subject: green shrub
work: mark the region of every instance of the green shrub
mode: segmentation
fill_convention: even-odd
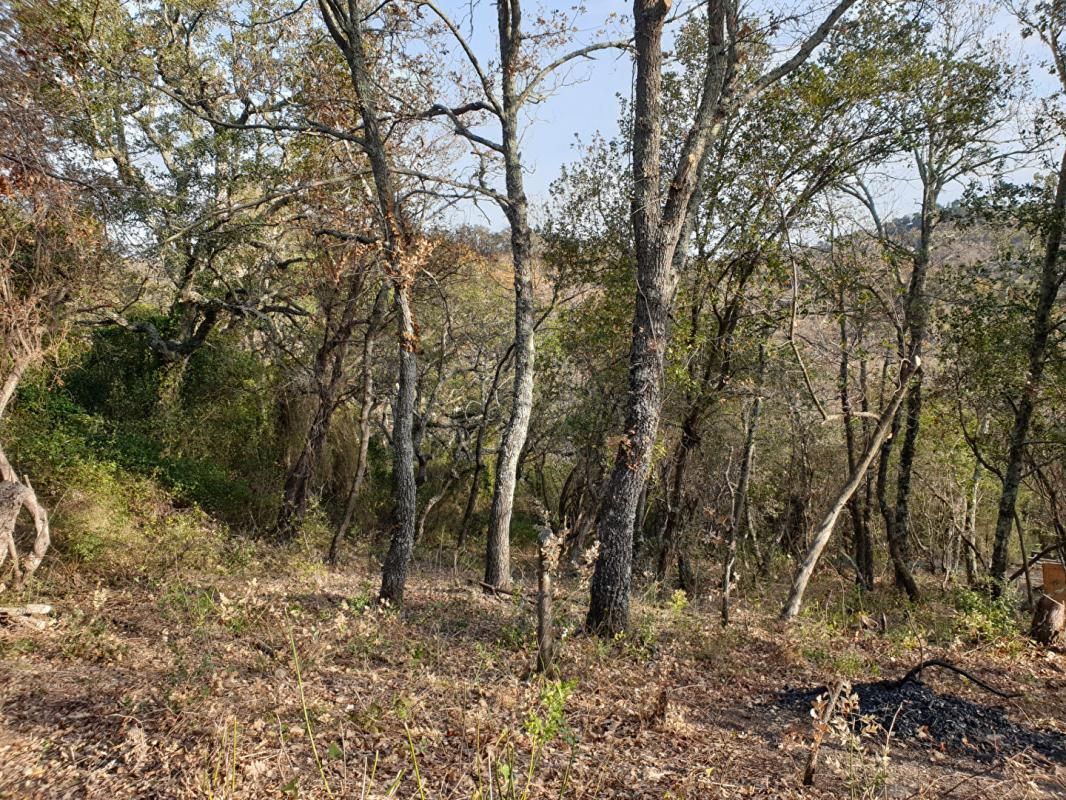
[[[957,613],[955,623],[956,633],[978,640],[987,640],[1004,638],[1016,635],[1019,631],[1019,620],[1016,611],[1016,600],[1012,592],[1007,591],[997,598],[993,598],[988,594],[970,589],[961,589],[955,594],[954,606]]]

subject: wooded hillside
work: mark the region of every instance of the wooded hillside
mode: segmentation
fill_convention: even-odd
[[[829,5],[639,0],[626,9],[426,0],[167,0],[14,0],[0,12],[0,617],[0,796],[646,797],[767,796],[980,796],[994,786],[1058,797],[1066,764],[1058,658],[1063,617],[1055,570],[1066,564],[1066,3],[840,0]],[[564,167],[546,178],[546,133],[582,118]],[[619,68],[626,74],[612,118],[580,114]],[[926,754],[893,774],[894,737]]]

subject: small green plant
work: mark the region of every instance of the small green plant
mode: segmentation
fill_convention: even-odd
[[[543,685],[540,692],[538,707],[530,711],[525,723],[525,730],[534,746],[534,751],[538,752],[560,735],[569,743],[573,743],[573,736],[565,721],[564,711],[566,703],[577,685],[575,681],[548,680]]]
[[[558,797],[564,797],[569,783],[570,768],[573,759],[575,738],[565,719],[565,705],[577,685],[575,681],[545,680],[540,687],[537,704],[529,710],[524,723],[524,731],[530,747],[529,761],[525,773],[524,780],[518,779],[519,771],[516,767],[516,752],[510,736],[506,731],[496,745],[501,745],[506,741],[502,757],[489,760],[489,797],[497,797],[501,800],[527,800],[533,787],[534,777],[544,752],[551,743],[560,738],[571,747],[571,763],[564,773]],[[486,796],[482,791],[476,797]]]
[[[686,592],[682,589],[677,589],[672,594],[669,601],[669,607],[674,614],[680,615],[689,605],[689,600]]]
[[[997,598],[993,598],[987,594],[969,589],[960,589],[955,596],[955,609],[957,613],[955,623],[956,633],[974,640],[985,641],[1013,637],[1018,633],[1019,625],[1015,609],[1015,600],[1011,593],[1005,592]]]

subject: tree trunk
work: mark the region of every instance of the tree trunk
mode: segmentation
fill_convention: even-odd
[[[633,148],[633,221],[636,258],[636,297],[630,354],[625,433],[618,449],[597,525],[601,548],[592,580],[587,627],[608,637],[625,630],[628,625],[635,511],[644,485],[658,428],[662,402],[662,373],[677,277],[674,257],[704,163],[711,132],[711,124],[732,67],[723,47],[726,6],[717,0],[708,1],[709,26],[708,45],[709,63],[696,116],[684,142],[677,169],[663,203],[661,178],[662,110],[662,35],[670,3],[659,0],[634,0],[636,67]]]
[[[935,224],[939,187],[933,164],[927,163],[920,170],[923,181],[923,189],[919,241],[912,260],[912,270],[904,305],[904,325],[906,336],[906,348],[899,356],[916,365],[916,382],[907,399],[906,422],[897,470],[895,505],[892,510],[883,507],[897,586],[905,590],[911,602],[918,599],[919,591],[910,569],[910,524],[909,503],[914,460],[919,432],[922,401],[922,385],[921,358],[928,321],[928,301],[924,288],[930,261],[930,249]],[[899,431],[900,422],[894,423],[893,437]]]
[[[417,356],[418,336],[411,304],[411,289],[419,267],[417,256],[409,252],[412,236],[398,206],[397,193],[380,122],[380,116],[363,40],[365,19],[359,1],[319,0],[319,8],[331,36],[346,60],[362,124],[361,141],[371,169],[380,219],[385,267],[395,299],[399,356],[397,392],[393,408],[394,487],[397,523],[383,568],[380,600],[399,607],[402,603],[409,561],[413,550],[416,520],[416,494],[414,444],[414,416],[417,379]]]
[[[905,361],[901,369],[899,386],[882,414],[861,459],[854,469],[821,523],[815,531],[811,543],[794,580],[788,600],[782,612],[782,619],[790,620],[799,613],[807,586],[819,559],[831,536],[837,520],[847,502],[858,488],[890,429],[895,423],[900,406],[908,391],[908,387],[913,371]]]
[[[275,527],[275,537],[281,541],[288,541],[294,537],[306,513],[312,480],[322,455],[337,405],[337,397],[346,379],[345,363],[356,322],[356,313],[365,282],[366,272],[359,268],[348,280],[344,289],[343,303],[339,319],[333,320],[332,299],[324,303],[325,329],[322,342],[316,352],[312,369],[312,383],[315,389],[316,405],[304,444],[284,483],[283,497]]]
[[[754,399],[747,419],[745,440],[740,472],[732,511],[730,527],[727,536],[726,552],[723,566],[722,583],[721,619],[723,626],[728,626],[730,619],[730,606],[738,539],[747,513],[747,499],[754,459],[756,436],[762,403],[760,375],[758,393]],[[762,369],[762,352],[760,352],[760,374]]]
[[[907,398],[906,411],[906,426],[898,466],[894,520],[892,529],[895,546],[894,566],[896,574],[897,585],[904,589],[912,602],[918,601],[919,591],[910,569],[910,526],[909,503],[914,459],[919,428],[922,399],[921,372],[916,375],[915,384]]]
[[[964,560],[968,585],[974,586],[978,579],[978,574],[976,522],[979,498],[979,488],[982,472],[982,466],[980,461],[975,459],[974,469],[966,502],[964,526],[961,536],[964,553]]]
[[[497,456],[495,481],[488,526],[484,583],[496,589],[510,591],[510,527],[519,461],[527,437],[533,399],[534,373],[534,314],[532,246],[522,168],[518,129],[519,98],[515,80],[521,57],[521,11],[519,2],[501,0],[497,3],[503,107],[501,119],[507,206],[505,210],[510,225],[515,294],[514,380],[511,413],[503,433]]]
[[[900,428],[901,418],[898,408],[891,421],[891,430],[880,447],[876,492],[877,502],[884,522],[889,553],[893,566],[896,584],[904,587],[913,582],[907,563],[909,553],[907,543],[899,540],[895,523],[896,519],[894,511],[887,498],[888,490],[887,485],[892,446]],[[918,587],[913,586],[915,593]]]
[[[695,431],[699,421],[698,414],[691,413],[682,425],[682,434],[673,454],[669,485],[666,490],[666,510],[659,538],[659,550],[656,568],[656,580],[660,584],[662,593],[666,593],[666,578],[677,553],[678,527],[680,523],[683,499],[684,480],[689,454],[698,442],[698,436]]]
[[[396,302],[400,340],[400,365],[397,395],[394,402],[393,421],[393,478],[395,486],[396,512],[396,526],[383,567],[380,599],[396,606],[402,605],[408,567],[413,550],[416,527],[416,498],[415,459],[413,439],[413,425],[417,380],[417,362],[413,349],[416,338],[414,323],[406,288],[401,285],[396,295]]]
[[[1058,175],[1056,192],[1046,241],[1041,278],[1028,353],[1028,373],[1022,395],[1015,407],[1015,415],[1010,437],[1007,465],[1003,475],[1001,495],[998,508],[991,568],[993,591],[999,593],[1002,589],[1007,567],[1009,538],[1013,522],[1025,455],[1028,432],[1041,389],[1049,339],[1054,327],[1052,313],[1066,272],[1062,272],[1059,265],[1059,253],[1062,243],[1064,220],[1066,213],[1066,153],[1064,153]]]
[[[737,50],[726,34],[735,30],[737,20],[732,5],[722,0],[707,0],[707,63],[695,116],[681,146],[674,174],[665,179],[662,173],[662,38],[670,0],[633,0],[636,70],[632,148],[633,199],[632,214],[636,268],[636,292],[624,434],[618,449],[598,522],[600,551],[592,581],[587,628],[608,637],[624,631],[628,624],[635,512],[649,467],[661,412],[663,361],[668,342],[668,328],[677,282],[675,256],[705,164],[709,143],[732,106],[728,104]],[[841,0],[793,56],[756,79],[747,96],[753,97],[802,65],[855,0]]]
[[[841,289],[840,306],[840,330],[841,352],[839,371],[839,387],[842,421],[845,435],[848,475],[855,470],[857,455],[857,447],[850,393],[850,378],[849,373],[850,361],[846,319],[843,308],[844,304],[843,291]],[[873,549],[866,517],[859,494],[855,493],[848,500],[847,507],[852,521],[853,537],[853,558],[856,569],[856,581],[859,587],[866,590],[872,590],[874,581]]]
[[[49,519],[46,509],[41,505],[27,475],[20,479],[0,445],[0,567],[8,555],[12,560],[16,588],[23,588],[30,580],[42,561],[50,545],[50,530]],[[33,518],[36,532],[33,547],[20,568],[14,535],[15,521],[22,506],[26,508]],[[0,389],[0,420],[6,410],[25,371],[30,365],[30,358],[16,358]]]
[[[538,537],[538,583],[537,606],[537,632],[538,652],[535,671],[543,673],[551,670],[555,658],[556,650],[552,613],[552,574],[557,565],[559,548],[551,529],[545,525]]]

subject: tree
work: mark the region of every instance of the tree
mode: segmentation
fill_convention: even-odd
[[[735,86],[736,68],[746,42],[740,28],[736,6],[725,0],[709,0],[707,4],[707,65],[692,123],[684,137],[673,175],[665,182],[662,161],[662,99],[663,34],[670,3],[662,0],[634,0],[636,67],[633,134],[633,235],[635,246],[637,291],[633,321],[624,436],[616,454],[597,527],[601,547],[593,576],[587,627],[609,637],[627,628],[632,565],[634,519],[655,443],[662,404],[662,378],[669,323],[679,272],[679,262],[688,243],[681,242],[712,139],[719,135],[721,123],[733,109],[750,101],[803,64],[855,0],[842,0],[790,58],[743,86]]]
[[[416,496],[414,434],[414,418],[416,398],[418,337],[411,300],[411,291],[425,252],[425,243],[419,242],[403,210],[380,119],[382,110],[366,46],[366,19],[358,1],[344,5],[334,0],[320,0],[319,9],[331,37],[345,59],[362,127],[360,141],[372,174],[377,207],[383,265],[391,286],[396,315],[399,364],[396,396],[393,409],[393,477],[395,488],[397,523],[383,567],[380,600],[396,606],[402,605],[408,567],[414,545],[416,526]]]
[[[437,103],[423,116],[447,118],[456,133],[468,142],[477,161],[479,191],[497,203],[508,221],[514,277],[514,340],[508,354],[514,365],[510,412],[497,450],[495,475],[486,542],[484,585],[494,590],[511,590],[510,533],[519,463],[528,434],[534,394],[535,347],[534,253],[520,141],[521,117],[527,104],[543,101],[542,86],[556,71],[577,59],[605,49],[624,46],[625,42],[600,42],[562,53],[543,66],[525,43],[536,40],[541,51],[568,39],[570,25],[561,13],[541,17],[535,32],[524,28],[521,0],[498,0],[496,26],[499,56],[495,76],[484,68],[457,24],[432,0],[415,0],[415,6],[430,8],[460,48],[475,76],[471,91],[478,93],[477,99],[463,98],[454,108]],[[492,190],[486,181],[486,166],[494,157],[502,160],[505,187],[503,193]],[[487,114],[500,125],[498,141],[478,132],[477,117]]]
[[[1063,231],[1066,224],[1066,153],[1063,154],[1055,178],[1055,189],[1051,200],[1037,219],[1038,231],[1044,244],[1039,283],[1033,305],[1032,327],[1028,347],[1025,382],[1020,397],[1015,398],[1013,424],[1011,428],[1006,466],[1002,478],[1002,491],[998,507],[991,564],[994,591],[1001,591],[1006,575],[1009,538],[1015,520],[1017,496],[1022,477],[1029,430],[1040,395],[1051,341],[1057,327],[1052,315],[1063,284],[1066,280],[1066,271],[1061,262]],[[1018,10],[1018,16],[1029,31],[1035,31],[1050,54],[1060,86],[1066,92],[1066,43],[1063,39],[1066,8],[1058,1],[1030,9],[1023,7]],[[1028,554],[1021,552],[1023,561]]]
[[[941,221],[940,197],[947,186],[977,173],[981,168],[994,168],[1004,160],[999,141],[1002,128],[1010,114],[1011,72],[984,44],[983,22],[949,3],[934,7],[927,50],[914,59],[909,87],[913,104],[899,123],[913,135],[907,137],[922,192],[913,237],[906,229],[893,231],[880,220],[872,193],[861,183],[852,193],[868,208],[877,234],[893,264],[909,261],[910,273],[905,279],[898,272],[896,291],[901,322],[897,331],[899,358],[915,364],[921,358],[933,315],[927,286],[932,260],[935,234]],[[918,436],[921,424],[923,371],[919,368],[902,417],[894,421],[881,449],[877,481],[877,498],[884,523],[897,585],[913,600],[920,593],[910,569],[909,502]],[[888,501],[889,460],[900,429],[904,429],[897,468],[894,504]]]
[[[0,81],[6,89],[0,95],[0,422],[27,371],[39,364],[62,343],[87,289],[99,279],[109,255],[102,225],[93,213],[94,202],[84,175],[62,157],[63,147],[55,133],[73,98],[65,93],[54,93],[49,68],[54,41],[45,38],[34,41],[20,39],[22,22],[8,11],[0,11]],[[49,516],[27,476],[18,473],[0,445],[0,566],[9,557],[17,585],[21,587],[34,576],[50,545]],[[20,564],[14,534],[15,521],[22,506],[32,515],[37,535],[31,549]]]

